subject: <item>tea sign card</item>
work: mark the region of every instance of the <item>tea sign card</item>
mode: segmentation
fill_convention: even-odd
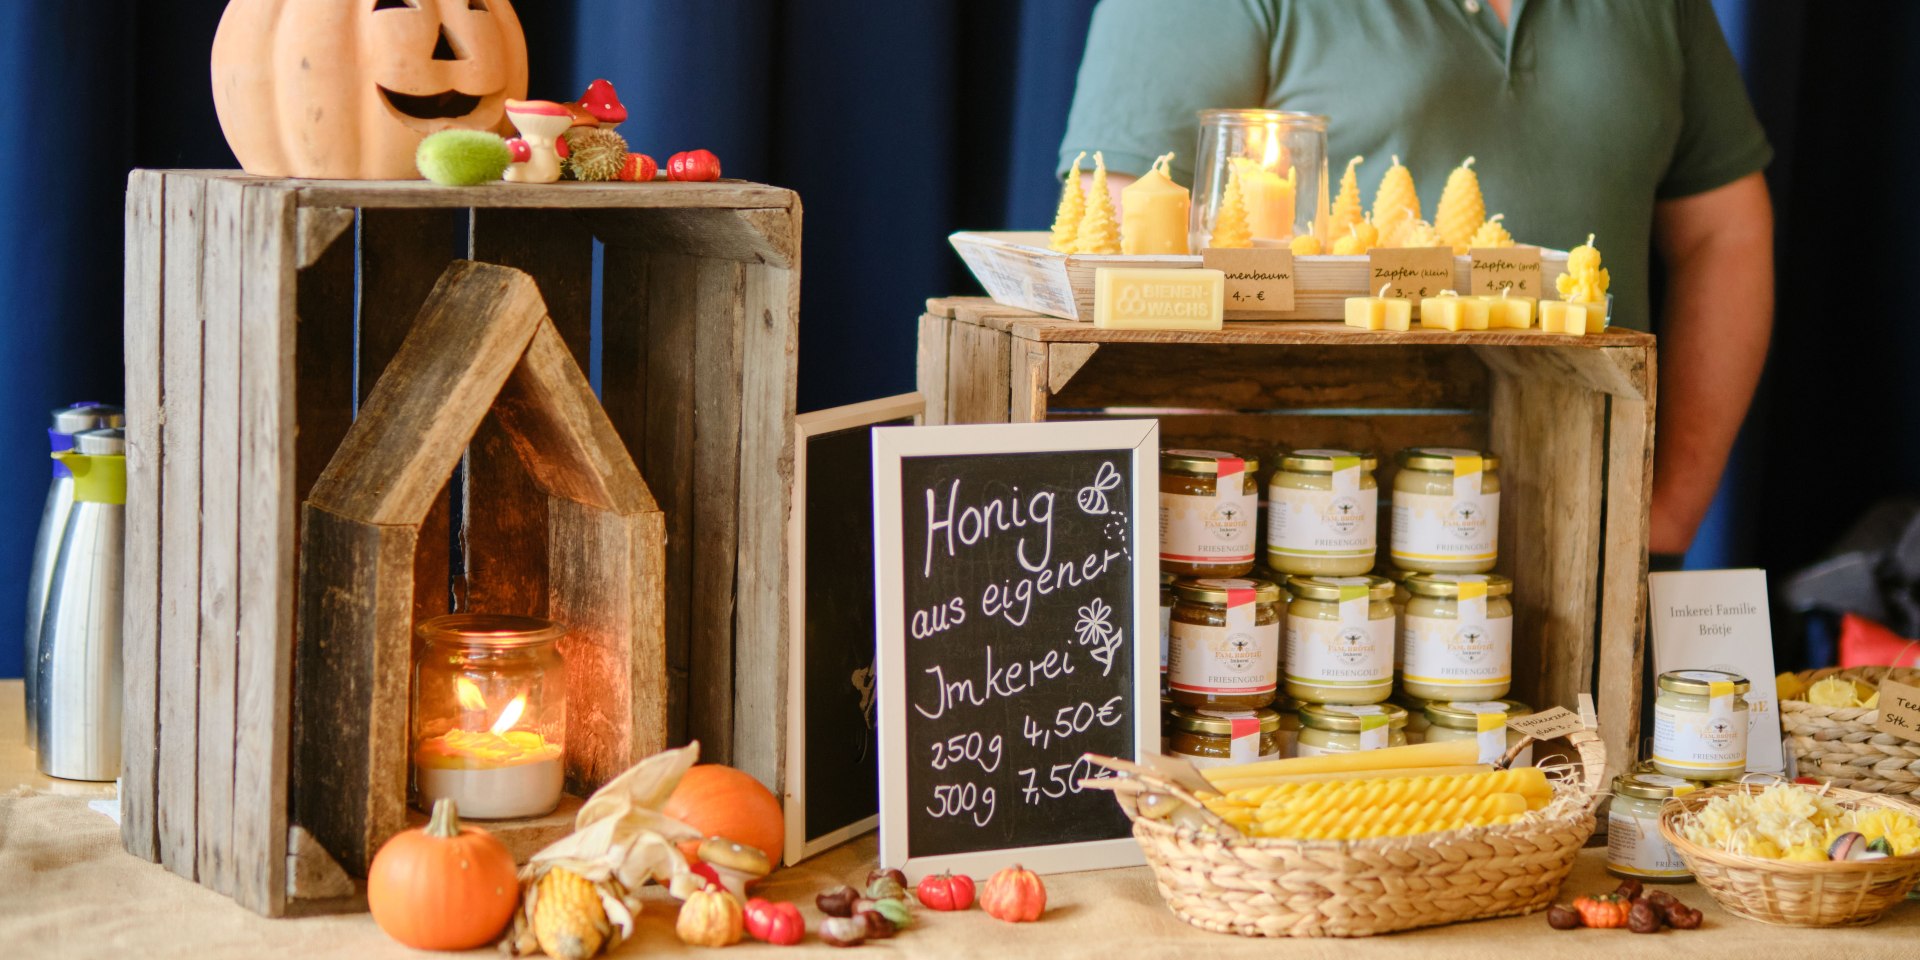
[[[1784,770],[1765,570],[1737,569],[1654,573],[1649,576],[1653,661],[1656,674],[1679,670],[1711,670],[1738,674],[1748,679],[1749,734],[1747,743],[1748,771],[1778,773]]]
[[[1038,871],[1068,871],[1140,864],[1143,855],[1112,795],[1080,784],[1108,773],[1083,757],[1088,753],[1131,758],[1158,744],[1158,421],[1123,420],[1075,423],[884,428],[873,430],[874,541],[877,608],[881,864],[905,870],[911,880],[943,870],[984,877],[1016,861]]]

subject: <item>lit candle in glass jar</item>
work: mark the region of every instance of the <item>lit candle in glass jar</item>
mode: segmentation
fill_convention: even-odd
[[[417,629],[426,642],[414,679],[414,782],[420,807],[427,810],[440,797],[454,798],[462,816],[484,819],[541,816],[558,806],[564,778],[565,668],[554,645],[565,629],[549,621],[515,617],[455,615],[429,620]],[[496,714],[492,704],[505,701]]]

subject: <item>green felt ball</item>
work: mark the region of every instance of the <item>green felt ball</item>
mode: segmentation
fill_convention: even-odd
[[[449,129],[432,134],[422,141],[416,152],[416,165],[421,174],[435,183],[451,186],[470,186],[499,180],[511,162],[511,154],[504,140],[491,132],[458,129]]]

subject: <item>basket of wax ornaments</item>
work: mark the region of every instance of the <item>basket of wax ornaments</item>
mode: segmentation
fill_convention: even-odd
[[[1550,905],[1592,832],[1605,769],[1605,749],[1597,732],[1583,728],[1566,737],[1577,757],[1543,757],[1540,768],[1481,764],[1479,744],[1469,739],[1198,768],[1177,757],[1149,757],[1142,763],[1089,757],[1118,775],[1082,781],[1082,787],[1111,790],[1129,818],[1162,895],[1176,917],[1210,931],[1262,937],[1354,937],[1538,911]]]
[[[1810,927],[1860,925],[1876,922],[1888,908],[1905,898],[1920,876],[1920,806],[1899,798],[1820,785],[1793,783],[1731,783],[1666,801],[1661,814],[1660,831],[1697,880],[1729,912],[1769,924]]]
[[[1782,726],[1799,773],[1831,780],[1833,786],[1864,792],[1890,794],[1920,801],[1920,744],[1884,733],[1875,727],[1879,717],[1878,686],[1885,678],[1920,687],[1920,668],[1861,667],[1846,669],[1829,668],[1782,675],[1777,680]]]

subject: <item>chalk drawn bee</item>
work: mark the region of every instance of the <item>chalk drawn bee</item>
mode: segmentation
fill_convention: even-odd
[[[1104,515],[1110,512],[1110,506],[1106,492],[1120,485],[1122,477],[1111,461],[1102,463],[1092,484],[1081,489],[1077,496],[1077,503],[1084,512],[1090,515]]]

